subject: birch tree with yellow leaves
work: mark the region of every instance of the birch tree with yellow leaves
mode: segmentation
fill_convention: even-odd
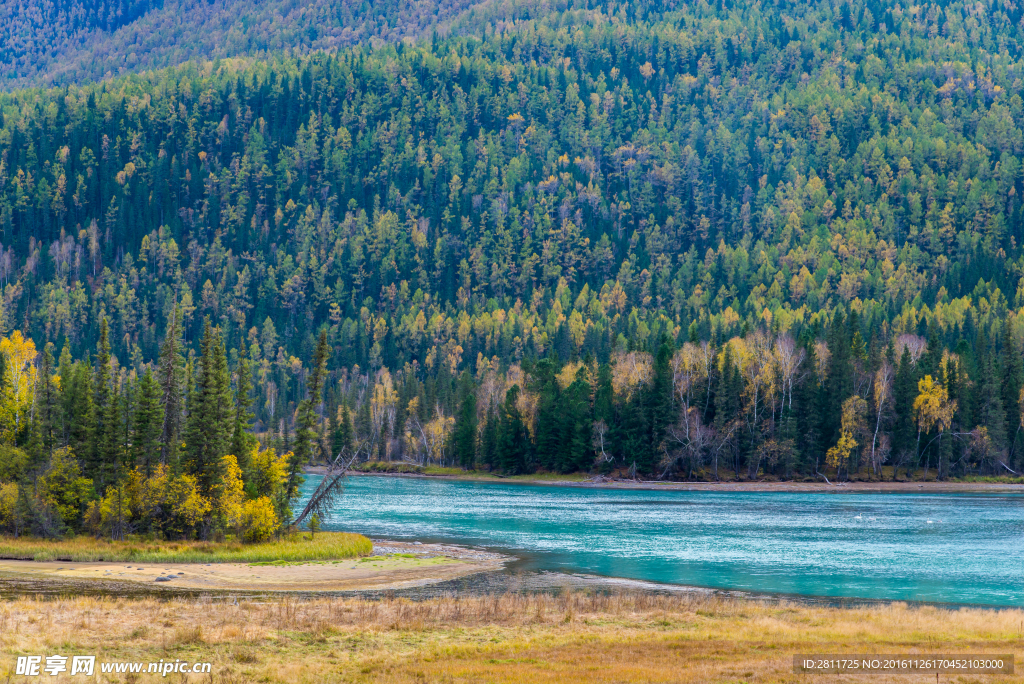
[[[3,365],[2,394],[0,394],[0,437],[10,443],[15,442],[20,432],[26,428],[26,422],[31,411],[37,372],[35,362],[37,355],[37,349],[32,339],[24,337],[21,331],[15,330],[8,336],[0,338],[0,353]]]
[[[880,476],[882,464],[888,458],[889,444],[889,436],[881,431],[884,416],[891,408],[893,381],[895,377],[895,369],[888,360],[884,360],[875,373],[872,382],[875,425],[873,430],[870,457],[870,463],[874,473]]]
[[[913,409],[917,418],[918,430],[917,442],[918,446],[918,459],[922,454],[920,447],[922,434],[928,435],[933,428],[937,430],[937,434],[933,441],[937,439],[941,443],[943,434],[951,427],[954,416],[957,410],[957,404],[956,400],[950,401],[946,387],[940,382],[936,382],[931,375],[925,375],[918,383],[918,394],[913,403]],[[927,480],[930,458],[928,451],[929,442],[924,451],[925,462],[924,477]]]
[[[395,423],[398,398],[390,372],[385,368],[378,371],[373,388],[369,406],[371,434],[369,436],[369,450],[371,454],[383,445],[384,452],[389,461],[391,454],[390,441]]]
[[[858,439],[859,433],[863,432],[863,418],[867,408],[867,402],[859,396],[854,395],[843,402],[840,435],[837,444],[829,449],[826,454],[826,465],[837,470],[837,477],[841,478],[849,473],[848,469],[850,458],[859,444]]]

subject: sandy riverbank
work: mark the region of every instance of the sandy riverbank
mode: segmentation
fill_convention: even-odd
[[[385,590],[422,586],[483,572],[500,570],[508,559],[502,555],[448,545],[420,544],[387,541],[375,543],[374,556],[344,560],[279,564],[214,563],[210,564],[180,563],[68,562],[61,561],[43,562],[24,560],[0,560],[0,582],[4,578],[62,583],[79,583],[83,581],[137,584],[159,589],[273,591],[326,591]],[[170,581],[157,581],[158,577],[170,577]]]
[[[351,476],[370,477],[395,477],[533,485],[558,486],[582,488],[627,489],[662,491],[769,492],[832,492],[837,493],[853,491],[870,492],[917,492],[921,493],[942,492],[946,493],[961,492],[1024,493],[1024,484],[1006,483],[985,483],[946,481],[942,482],[888,481],[881,482],[859,481],[840,483],[785,481],[781,482],[755,481],[687,482],[628,480],[598,477],[584,480],[533,478],[526,476],[505,477],[472,475],[434,475],[414,473],[367,473],[352,471]],[[311,466],[305,470],[311,474],[322,474],[325,469]]]

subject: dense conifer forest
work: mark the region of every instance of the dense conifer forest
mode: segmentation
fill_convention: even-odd
[[[126,525],[185,536],[286,524],[303,465],[346,456],[517,473],[583,471],[666,479],[909,478],[1016,475],[1024,468],[1024,254],[1022,250],[1024,10],[1008,3],[681,3],[672,7],[584,1],[483,26],[479,35],[452,35],[289,57],[196,62],[96,83],[0,93],[0,280],[3,320],[3,521],[30,520],[41,530]],[[140,509],[117,515],[119,497],[133,497]],[[155,507],[146,490],[177,497]]]
[[[285,0],[255,3],[250,0],[80,0],[54,3],[35,0],[0,0],[0,90],[32,86],[60,86],[178,64],[190,60],[265,56],[273,53],[306,54],[314,50],[331,50],[360,43],[379,44],[428,36],[433,32],[466,32],[489,20],[506,18],[523,10],[493,2],[480,4],[471,0],[377,0],[368,3],[349,0]]]

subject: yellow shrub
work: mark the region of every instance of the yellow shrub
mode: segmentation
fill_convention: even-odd
[[[287,475],[287,465],[289,454],[278,456],[273,448],[261,450],[256,448],[250,458],[251,479],[258,496],[271,497],[283,483]]]
[[[6,528],[11,527],[14,520],[15,508],[17,503],[18,489],[16,483],[7,483],[0,485],[0,527]]]
[[[80,467],[70,447],[64,447],[53,451],[49,465],[43,476],[39,478],[39,490],[42,497],[64,521],[70,527],[75,527],[88,499],[93,482],[82,476]]]
[[[166,503],[170,504],[173,515],[177,517],[186,525],[193,528],[199,524],[210,510],[211,506],[210,502],[199,493],[196,478],[190,475],[182,475],[168,481]]]
[[[122,539],[127,532],[129,522],[135,513],[128,488],[123,482],[117,485],[109,487],[99,504],[97,512],[91,504],[86,515],[87,520],[91,525],[95,525],[95,518],[98,511],[101,531],[105,534],[111,534],[117,539]]]
[[[219,483],[215,485],[213,494],[215,511],[227,525],[237,526],[240,520],[244,496],[243,492],[244,486],[241,469],[238,465],[236,457],[232,455],[227,455],[221,458],[223,477]]]
[[[241,525],[243,533],[243,539],[247,542],[260,542],[269,539],[280,526],[273,504],[269,497],[265,496],[245,502],[242,507]]]

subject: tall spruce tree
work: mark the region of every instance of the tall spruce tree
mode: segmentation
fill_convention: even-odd
[[[805,351],[805,360],[804,365],[808,370],[802,382],[797,383],[793,393],[793,414],[795,414],[797,462],[806,474],[816,476],[819,464],[824,452],[820,451],[820,428],[821,422],[816,415],[815,407],[821,392],[819,378],[817,371],[818,361],[813,339],[808,335],[801,340]]]
[[[741,403],[742,381],[739,368],[733,359],[731,345],[726,344],[722,353],[722,370],[717,377],[717,384],[714,394],[714,425],[717,433],[724,435],[730,431],[730,424],[739,418]],[[738,460],[740,453],[738,449],[733,449],[733,461],[732,466],[737,479],[741,468]]]
[[[452,435],[452,453],[454,458],[463,468],[470,469],[474,467],[477,457],[477,415],[476,394],[471,375],[466,370],[460,378],[458,391],[461,398],[459,409]]]
[[[1001,386],[1002,392],[1002,405],[1005,413],[1007,448],[1011,459],[1021,452],[1024,439],[1020,429],[1021,423],[1021,390],[1024,385],[1024,358],[1010,325],[1007,321],[1003,326],[1003,331],[1001,362],[1002,378]]]
[[[558,467],[561,472],[588,471],[594,462],[592,442],[592,417],[589,403],[591,388],[588,378],[587,369],[584,367],[579,369],[573,382],[564,392],[565,402],[562,455]]]
[[[480,461],[490,468],[496,467],[497,461],[498,437],[498,414],[492,404],[488,409],[485,423],[481,432],[480,457]]]
[[[132,446],[135,465],[140,468],[147,478],[152,474],[154,466],[160,462],[162,445],[160,440],[164,421],[160,387],[148,366],[139,382],[134,417],[132,435]]]
[[[534,374],[536,378],[536,388],[539,395],[538,399],[535,438],[537,464],[542,468],[553,471],[560,470],[565,447],[564,438],[565,408],[562,394],[557,377],[556,361],[552,359],[544,359],[537,363]]]
[[[987,428],[989,437],[993,446],[997,451],[1005,453],[1008,449],[1006,427],[1007,423],[1002,394],[1002,374],[994,354],[986,350],[980,365],[982,366],[980,384],[978,415],[979,424]]]
[[[133,426],[137,403],[138,381],[133,379],[132,375],[121,369],[117,384],[119,388],[117,407],[118,441],[117,439],[118,461],[117,466],[120,477],[124,470],[131,470],[135,468],[135,451],[133,447]]]
[[[520,390],[519,385],[513,385],[507,392],[499,416],[496,452],[498,467],[507,474],[518,474],[526,471],[530,447],[528,431],[517,406]]]
[[[55,369],[51,343],[46,343],[38,370],[35,391],[35,412],[33,428],[35,447],[33,454],[37,463],[49,457],[59,444],[61,436],[61,404],[58,389],[54,379]]]
[[[320,409],[323,399],[323,391],[327,376],[327,367],[331,350],[327,337],[326,330],[322,330],[318,339],[311,370],[307,378],[306,387],[306,396],[300,403],[298,410],[298,420],[294,450],[289,463],[289,469],[285,489],[285,500],[289,503],[296,498],[302,481],[301,472],[303,465],[311,463],[317,455],[316,451]]]
[[[172,311],[165,339],[160,352],[158,379],[162,396],[163,418],[160,439],[160,462],[164,464],[177,464],[184,409],[182,393],[184,385],[184,359],[182,351],[180,324],[180,308],[176,306]]]
[[[96,475],[95,463],[91,457],[93,440],[94,422],[94,411],[92,389],[92,372],[88,361],[71,362],[68,358],[66,363],[62,360],[62,385],[61,402],[63,407],[64,433],[64,441],[83,462],[84,475],[91,478]]]
[[[916,374],[908,347],[904,347],[897,368],[893,388],[893,407],[895,415],[892,446],[897,462],[905,463],[909,473],[910,464],[916,460],[917,455],[916,432],[913,404],[916,393]],[[893,477],[896,479],[898,467],[894,467]]]
[[[119,434],[117,396],[113,384],[113,375],[112,360],[107,318],[101,320],[99,341],[96,354],[96,365],[94,370],[92,387],[93,405],[93,427],[91,433],[92,441],[87,462],[87,470],[97,482],[97,489],[102,491],[114,476],[117,462]]]
[[[829,359],[825,384],[827,403],[821,416],[823,420],[821,435],[823,439],[822,450],[826,450],[835,444],[838,438],[843,404],[852,394],[853,382],[853,369],[851,345],[851,333],[842,314],[838,314],[829,329],[828,341]]]
[[[236,371],[235,394],[235,410],[233,430],[231,441],[230,452],[235,455],[238,463],[243,472],[248,472],[250,455],[258,443],[250,431],[252,423],[255,417],[252,408],[253,401],[252,396],[253,386],[251,366],[247,356],[244,343],[240,348],[238,364]]]
[[[185,470],[197,478],[200,491],[204,496],[209,496],[221,478],[221,458],[228,453],[233,424],[233,407],[226,355],[222,339],[218,330],[207,319],[204,323],[204,330],[201,346],[201,354],[194,381],[195,385],[188,398],[188,414],[185,430]]]
[[[652,378],[645,402],[645,411],[648,434],[646,440],[645,461],[642,465],[644,472],[653,472],[658,460],[661,446],[669,420],[672,398],[672,373],[670,364],[673,354],[672,344],[666,339],[662,339],[655,357],[652,370]]]
[[[334,433],[332,458],[342,455],[344,457],[350,457],[354,446],[354,430],[351,413],[347,402],[343,401],[338,410],[338,420],[337,420]]]

